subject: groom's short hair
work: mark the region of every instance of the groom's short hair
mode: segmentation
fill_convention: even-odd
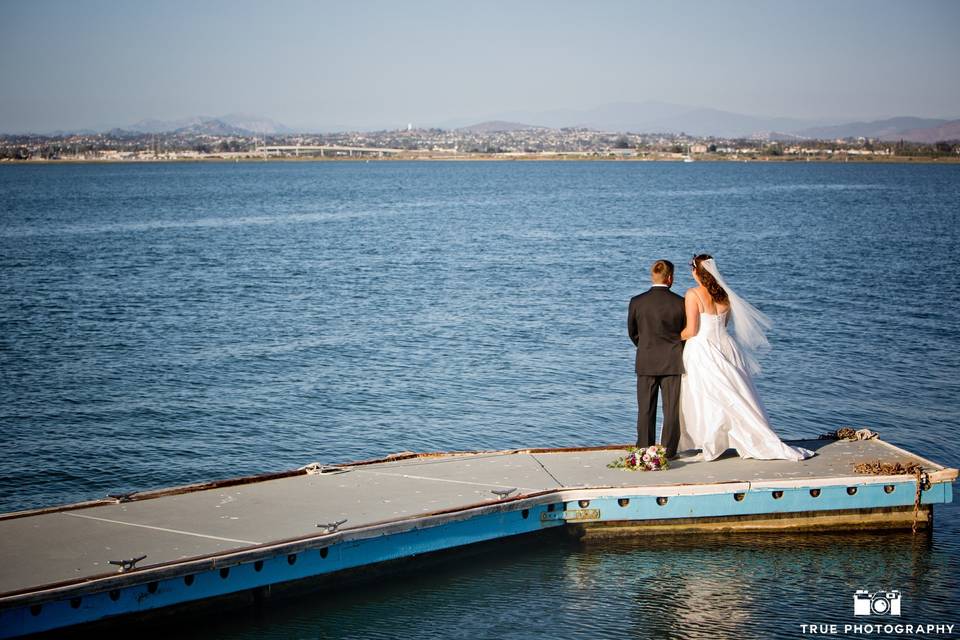
[[[667,260],[657,260],[651,268],[651,277],[654,283],[663,283],[668,279],[672,277],[674,273],[674,267],[673,263]]]

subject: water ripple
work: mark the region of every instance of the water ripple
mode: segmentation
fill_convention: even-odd
[[[0,510],[14,510],[182,483],[383,455],[393,451],[563,446],[629,441],[636,420],[631,349],[623,328],[628,298],[646,288],[648,264],[664,256],[679,264],[676,290],[692,284],[684,262],[696,251],[711,250],[730,281],[776,322],[759,387],[779,433],[800,438],[845,425],[869,426],[894,443],[955,466],[960,456],[959,316],[946,301],[960,299],[955,270],[960,167],[900,165],[670,165],[647,163],[392,163],[0,167]],[[959,599],[943,587],[957,571],[959,509],[948,506],[937,513],[937,531],[927,543],[901,536],[728,539],[575,547],[548,545],[452,566],[439,573],[333,598],[324,597],[223,623],[209,637],[396,637],[401,629],[412,637],[794,637],[804,615],[846,620],[854,588],[901,588],[915,620],[951,620]]]

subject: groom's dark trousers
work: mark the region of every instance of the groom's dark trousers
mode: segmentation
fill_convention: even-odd
[[[661,441],[668,457],[676,456],[680,433],[679,406],[681,376],[683,372],[682,350],[684,345],[679,336],[685,325],[684,299],[670,291],[669,287],[654,285],[650,290],[632,298],[629,305],[627,324],[629,337],[636,347],[635,370],[637,377],[638,416],[637,421],[637,447],[645,447],[656,443],[656,415],[658,395],[662,397],[663,425]]]

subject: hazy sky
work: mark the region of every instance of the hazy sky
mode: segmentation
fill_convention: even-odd
[[[295,127],[432,125],[456,118],[484,119],[505,111],[592,107],[611,102],[657,100],[770,116],[875,118],[902,115],[960,118],[960,0],[900,0],[708,1],[453,1],[326,2],[214,0],[98,1],[0,0],[0,132],[121,126],[146,118],[172,119],[194,115],[261,114]]]

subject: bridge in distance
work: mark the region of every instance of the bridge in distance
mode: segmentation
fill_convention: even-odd
[[[327,154],[334,155],[346,155],[350,156],[359,155],[375,155],[382,156],[403,153],[404,149],[326,145],[308,146],[304,145],[277,145],[256,147],[255,152],[267,155],[279,155],[292,154],[296,156],[303,154],[317,154],[323,156]]]

